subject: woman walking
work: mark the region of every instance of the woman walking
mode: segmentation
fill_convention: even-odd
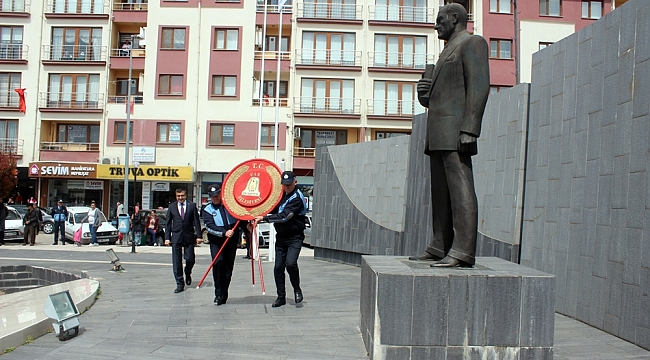
[[[149,239],[148,244],[150,246],[158,245],[156,241],[156,235],[159,225],[159,220],[156,213],[152,210],[149,217],[147,219],[147,231],[149,235]]]
[[[82,223],[86,221],[86,219],[89,224],[89,229],[91,234],[91,238],[89,246],[98,246],[97,237],[97,230],[101,224],[101,218],[98,209],[96,208],[96,204],[93,200],[91,203],[91,208],[88,212],[86,216],[82,219]]]

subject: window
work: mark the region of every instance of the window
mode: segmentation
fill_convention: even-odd
[[[315,112],[353,114],[355,109],[354,88],[354,80],[324,79],[311,79],[303,78],[301,88],[300,111],[304,113],[311,113]]]
[[[237,76],[227,76],[213,75],[212,80],[212,96],[236,96],[237,84]]]
[[[539,42],[539,50],[541,50],[554,43],[550,42]]]
[[[266,51],[278,51],[277,44],[278,38],[277,34],[272,36],[267,36],[266,39]],[[290,37],[287,37],[283,36],[280,41],[281,41],[280,47],[280,51],[285,52],[289,51],[289,49]]]
[[[128,78],[116,78],[116,95],[121,96],[128,96],[128,82],[129,82]],[[130,95],[142,95],[142,92],[138,91],[140,84],[139,78],[131,78],[131,88]]]
[[[50,74],[49,80],[48,97],[48,107],[92,108],[99,108],[99,82],[100,76],[97,74]]]
[[[19,95],[13,90],[21,87],[21,73],[0,73],[0,107],[18,107],[19,101]]]
[[[0,60],[13,60],[22,59],[23,26],[0,26]]]
[[[160,75],[159,77],[158,94],[161,95],[183,95],[183,75]]]
[[[274,145],[275,143],[275,126],[273,125],[262,125],[261,129],[260,140],[260,144],[263,145]]]
[[[373,20],[386,21],[418,22],[427,22],[427,0],[376,0],[375,4],[375,15]]]
[[[299,147],[308,149],[322,146],[337,145],[342,145],[347,144],[347,130],[316,130],[301,128],[301,137]]]
[[[222,124],[210,124],[210,132],[209,145],[234,145],[234,125]]]
[[[540,15],[543,16],[561,16],[561,0],[540,0]]]
[[[180,144],[181,140],[181,123],[158,123],[157,128],[157,137],[156,141],[159,143],[167,143]]]
[[[52,28],[52,37],[50,49],[49,60],[86,61],[96,61],[101,60],[102,28]]]
[[[239,30],[237,29],[215,29],[215,37],[214,50],[238,50]]]
[[[18,139],[18,120],[10,120],[0,119],[0,139]]]
[[[512,40],[490,40],[490,57],[494,58],[507,59],[511,59],[512,57],[511,50]]]
[[[499,13],[511,13],[511,0],[490,0],[490,12]]]
[[[25,12],[25,1],[23,0],[0,0],[0,11],[5,12]]]
[[[54,13],[66,13],[89,14],[103,14],[105,11],[105,4],[107,4],[109,0],[53,0],[53,7],[51,11]]]
[[[426,65],[426,36],[383,35],[375,35],[374,49],[375,49],[373,66],[378,67],[417,68],[424,69]]]
[[[384,139],[391,138],[399,136],[409,135],[411,133],[405,132],[407,133],[401,132],[386,132],[379,131],[375,132],[375,138],[376,140],[380,139]]]
[[[337,33],[315,32],[303,32],[302,41],[302,46],[301,63],[308,65],[355,65],[355,33]]]
[[[582,0],[582,18],[596,19],[600,19],[602,17],[603,1],[594,1]]]
[[[163,28],[162,31],[161,49],[179,49],[184,50],[185,48],[186,28]]]
[[[98,144],[99,142],[100,125],[90,125],[68,124],[59,124],[58,127],[57,138],[56,142],[79,143],[89,143]]]
[[[114,141],[115,143],[120,142],[124,143],[125,142],[126,134],[125,128],[126,122],[115,122]],[[129,142],[133,142],[133,122],[130,122],[129,131]]]
[[[342,19],[357,19],[356,8],[355,0],[348,0],[343,3],[345,1],[339,0],[308,0],[304,2],[303,13],[303,17],[308,18]],[[424,0],[419,0],[426,4]]]
[[[276,89],[277,82],[275,81],[264,81],[263,92],[264,95],[268,95],[270,98],[274,98],[276,95],[275,89]],[[288,88],[288,81],[280,81],[279,97],[282,98],[287,98],[288,94],[287,90]]]
[[[385,115],[408,116],[425,112],[424,108],[420,105],[417,99],[416,83],[408,82],[382,81],[375,81],[373,93],[373,110],[372,115]]]

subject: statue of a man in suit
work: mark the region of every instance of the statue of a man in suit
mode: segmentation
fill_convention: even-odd
[[[436,261],[430,266],[441,267],[474,266],[475,260],[478,216],[477,201],[474,186],[471,157],[477,154],[477,139],[480,135],[481,123],[489,92],[488,43],[480,36],[472,35],[466,30],[468,18],[467,10],[460,4],[452,3],[440,8],[434,29],[438,32],[438,38],[447,41],[435,67],[428,66],[417,86],[419,103],[428,108],[428,114],[425,153],[430,156],[432,209],[433,215],[433,239],[423,254],[409,259]]]

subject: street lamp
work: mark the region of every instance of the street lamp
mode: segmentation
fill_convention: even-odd
[[[131,109],[131,102],[132,74],[132,49],[135,39],[139,39],[142,37],[138,34],[134,34],[130,36],[131,44],[131,49],[128,49],[129,57],[128,84],[127,88],[126,111],[125,147],[124,164],[124,203],[127,208],[126,212],[128,213],[128,207],[129,193],[128,189],[129,181],[129,152],[131,133],[130,121]]]
[[[140,163],[136,161],[133,163],[134,173],[134,191],[133,198],[134,220],[135,218],[135,208],[137,200],[137,175],[140,164]],[[135,234],[135,228],[133,232],[132,246],[131,253],[136,253],[135,242],[136,241]]]

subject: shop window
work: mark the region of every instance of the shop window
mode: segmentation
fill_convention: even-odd
[[[176,50],[185,50],[185,46],[186,28],[162,28],[162,34],[160,48],[161,49],[167,50],[171,49]]]
[[[158,123],[157,128],[157,137],[156,142],[160,143],[181,144],[181,123]]]
[[[125,142],[126,134],[125,128],[126,122],[115,122],[114,138],[114,142],[117,143],[123,143]],[[130,122],[129,131],[130,131],[129,138],[129,142],[132,143],[133,139],[133,122]]]
[[[209,145],[234,145],[234,125],[230,124],[210,124],[210,136]]]
[[[302,128],[301,131],[300,148],[314,148],[318,146],[341,145],[347,144],[347,130],[315,130]]]

